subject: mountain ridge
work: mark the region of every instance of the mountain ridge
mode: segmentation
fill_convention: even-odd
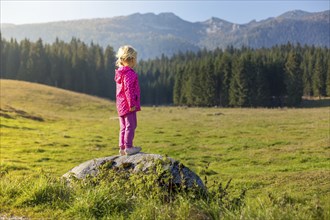
[[[330,38],[328,32],[330,22],[329,19],[330,10],[312,13],[298,10],[283,13],[276,17],[272,17],[258,21],[254,20],[244,24],[237,24],[216,17],[212,17],[204,21],[194,22],[190,22],[183,19],[171,12],[166,12],[158,14],[150,13],[136,13],[126,16],[119,16],[108,18],[85,19],[40,23],[18,25],[8,24],[1,24],[1,36],[7,39],[12,38],[19,40],[27,38],[35,42],[39,37],[46,43],[51,43],[58,39],[68,42],[74,37],[79,39],[87,43],[91,42],[99,44],[104,48],[109,45],[115,49],[124,44],[130,44],[137,48],[140,58],[145,59],[159,57],[164,54],[169,56],[180,51],[197,51],[204,48],[211,50],[218,48],[225,48],[229,46],[238,47],[246,46],[254,48],[269,47],[280,44],[286,44],[287,42],[305,44],[310,45],[330,47]]]

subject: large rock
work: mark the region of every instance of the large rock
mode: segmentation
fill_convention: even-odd
[[[172,176],[172,183],[175,185],[180,185],[184,183],[186,187],[190,188],[191,187],[196,186],[204,190],[205,186],[199,176],[192,171],[181,163],[171,158],[155,154],[146,154],[141,152],[137,154],[129,156],[112,156],[100,158],[95,159],[87,161],[75,167],[62,176],[69,180],[73,177],[80,179],[84,179],[88,176],[95,176],[99,173],[99,169],[101,165],[107,164],[107,169],[117,169],[121,168],[125,172],[133,172],[131,173],[143,172],[147,173],[151,169],[155,168],[157,165],[161,164],[163,171],[169,171]]]

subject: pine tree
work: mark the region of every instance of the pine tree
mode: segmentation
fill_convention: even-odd
[[[321,49],[318,49],[316,53],[316,58],[315,65],[312,78],[313,78],[313,85],[312,83],[313,88],[313,92],[314,96],[320,97],[326,95],[326,84],[325,86],[326,78],[326,68],[325,63],[323,57],[324,57],[322,52]]]
[[[190,62],[188,65],[188,68],[185,70],[187,71],[185,83],[185,89],[184,87],[185,92],[186,104],[189,106],[198,106],[198,101],[199,103],[198,97],[199,99],[199,94],[201,93],[199,79],[198,75],[198,71],[196,70],[192,64],[194,62]]]
[[[12,79],[16,78],[17,74],[18,74],[18,70],[20,62],[20,55],[19,46],[16,40],[12,39],[11,40],[9,44],[7,44],[6,57],[6,62],[4,71],[6,78],[10,78]]]
[[[50,80],[50,66],[48,58],[46,55],[44,48],[43,43],[41,39],[40,38],[37,42],[32,44],[31,47],[28,59],[27,66],[28,73],[30,74],[30,78],[27,80],[34,82],[49,84]]]
[[[177,67],[175,75],[175,78],[173,92],[173,104],[176,105],[180,105],[184,103],[181,103],[182,95],[183,95],[181,89],[182,91],[182,87],[183,81],[182,83],[183,75],[183,68]]]
[[[74,90],[73,87],[74,77],[74,73],[73,75],[74,68],[73,64],[76,58],[76,55],[74,55],[71,43],[69,44],[67,44],[61,43],[60,50],[61,50],[60,54],[62,54],[61,60],[62,66],[62,71],[61,78],[63,79],[63,83],[62,88],[70,90]]]
[[[102,71],[103,65],[103,55],[101,55],[100,47],[92,42],[90,46],[86,47],[87,51],[86,57],[84,57],[86,65],[88,69],[88,71],[86,71],[86,88],[85,88],[87,93],[90,94],[102,96],[99,92],[100,84],[99,86],[100,79],[100,75],[101,75],[100,71]]]
[[[62,87],[63,85],[63,78],[62,80],[63,74],[63,65],[62,60],[63,60],[62,56],[63,56],[60,52],[60,43],[58,38],[57,37],[55,43],[46,50],[47,55],[48,54],[50,65],[50,77],[51,85],[55,86],[56,87]]]
[[[95,49],[96,50],[95,55],[95,65],[96,69],[95,71],[97,76],[96,79],[97,80],[96,85],[95,92],[96,90],[96,95],[107,97],[108,90],[110,85],[110,77],[106,76],[108,75],[105,71],[105,61],[104,54],[101,47],[98,44]]]
[[[200,87],[201,92],[199,94],[199,98],[197,98],[201,101],[197,105],[204,106],[212,106],[216,105],[216,83],[214,69],[214,62],[212,58],[210,57],[206,57],[206,59],[202,61],[200,69],[200,73],[201,77],[199,82],[201,86]]]
[[[303,93],[302,82],[301,72],[300,65],[301,60],[299,55],[296,51],[292,50],[291,50],[288,55],[287,60],[285,64],[285,71],[286,77],[285,84],[286,82],[287,100],[287,104],[290,106],[296,106],[300,104],[301,102]]]
[[[114,49],[110,46],[107,46],[104,52],[104,78],[105,76],[106,80],[108,83],[103,87],[104,91],[105,97],[108,97],[113,100],[115,99],[115,92],[116,88],[114,79],[115,75],[115,61],[116,61]]]
[[[224,52],[224,54],[223,55],[218,57],[217,60],[216,70],[217,74],[217,83],[218,93],[219,98],[218,102],[220,106],[228,106],[229,102],[229,95],[230,81],[232,77],[232,65],[231,56],[228,52]]]
[[[5,39],[2,38],[1,31],[0,34],[0,74],[1,78],[7,78],[6,70],[7,56],[7,52],[8,44]]]
[[[242,55],[234,58],[233,65],[233,73],[230,85],[229,94],[229,105],[231,106],[240,107],[247,106],[248,104],[248,93],[249,93],[247,73],[247,57]]]
[[[327,73],[326,88],[326,94],[329,98],[330,96],[330,57],[328,52],[328,54],[327,69]]]
[[[31,44],[29,40],[28,39],[24,39],[24,40],[20,42],[20,62],[18,70],[17,78],[15,79],[22,80],[33,81],[33,77],[31,71],[32,70],[27,67],[30,65],[28,65],[31,47]]]
[[[302,80],[303,78],[303,95],[306,96],[312,96],[313,92],[312,87],[312,78],[314,66],[314,61],[313,54],[309,51],[305,53],[304,59],[302,63],[303,73]]]
[[[255,76],[255,80],[251,81],[251,85],[250,86],[253,91],[253,95],[255,98],[253,99],[252,106],[269,106],[270,104],[270,90],[269,83],[267,77],[266,66],[263,62],[263,58],[261,54],[258,54],[258,55],[254,57],[253,63],[254,67],[253,69]]]
[[[181,70],[183,70],[182,79],[182,81],[181,86],[182,84],[181,90],[181,94],[180,101],[181,105],[189,105],[189,103],[191,98],[191,94],[190,77],[190,71],[191,66],[187,65]]]
[[[190,88],[191,94],[190,92],[191,98],[189,104],[193,106],[203,106],[204,100],[204,92],[202,87],[202,83],[204,83],[202,77],[201,78],[202,74],[200,68],[200,63],[197,68],[196,66],[192,72],[191,71],[190,78]]]

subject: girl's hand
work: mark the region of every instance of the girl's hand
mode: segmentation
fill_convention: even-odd
[[[134,106],[130,108],[130,112],[132,112],[136,110],[136,106]]]

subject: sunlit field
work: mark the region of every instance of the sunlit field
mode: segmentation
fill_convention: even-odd
[[[145,106],[138,114],[138,125],[134,144],[142,147],[145,153],[167,155],[181,162],[199,175],[208,187],[212,187],[215,181],[225,184],[232,179],[228,190],[234,198],[245,189],[244,205],[234,210],[228,209],[217,215],[218,209],[200,205],[205,203],[191,202],[183,197],[170,204],[142,201],[143,206],[128,204],[119,198],[108,202],[118,206],[106,206],[109,210],[113,208],[113,212],[98,210],[98,216],[86,211],[87,206],[78,206],[78,193],[72,193],[65,186],[61,186],[68,198],[63,204],[50,198],[53,192],[43,191],[47,199],[40,202],[29,202],[28,196],[33,196],[33,190],[60,182],[60,177],[70,169],[90,159],[118,154],[118,132],[119,126],[114,102],[107,100],[31,83],[6,80],[1,80],[1,173],[0,216],[22,216],[32,218],[70,219],[75,218],[98,219],[147,219],[151,218],[162,219],[295,219],[330,219],[330,141],[329,137],[330,123],[329,99],[322,100],[322,107],[318,107],[311,102],[300,108],[277,108],[273,109],[259,108],[198,108]],[[98,194],[94,191],[94,197],[88,197],[95,202]],[[115,202],[121,200],[121,206]]]

